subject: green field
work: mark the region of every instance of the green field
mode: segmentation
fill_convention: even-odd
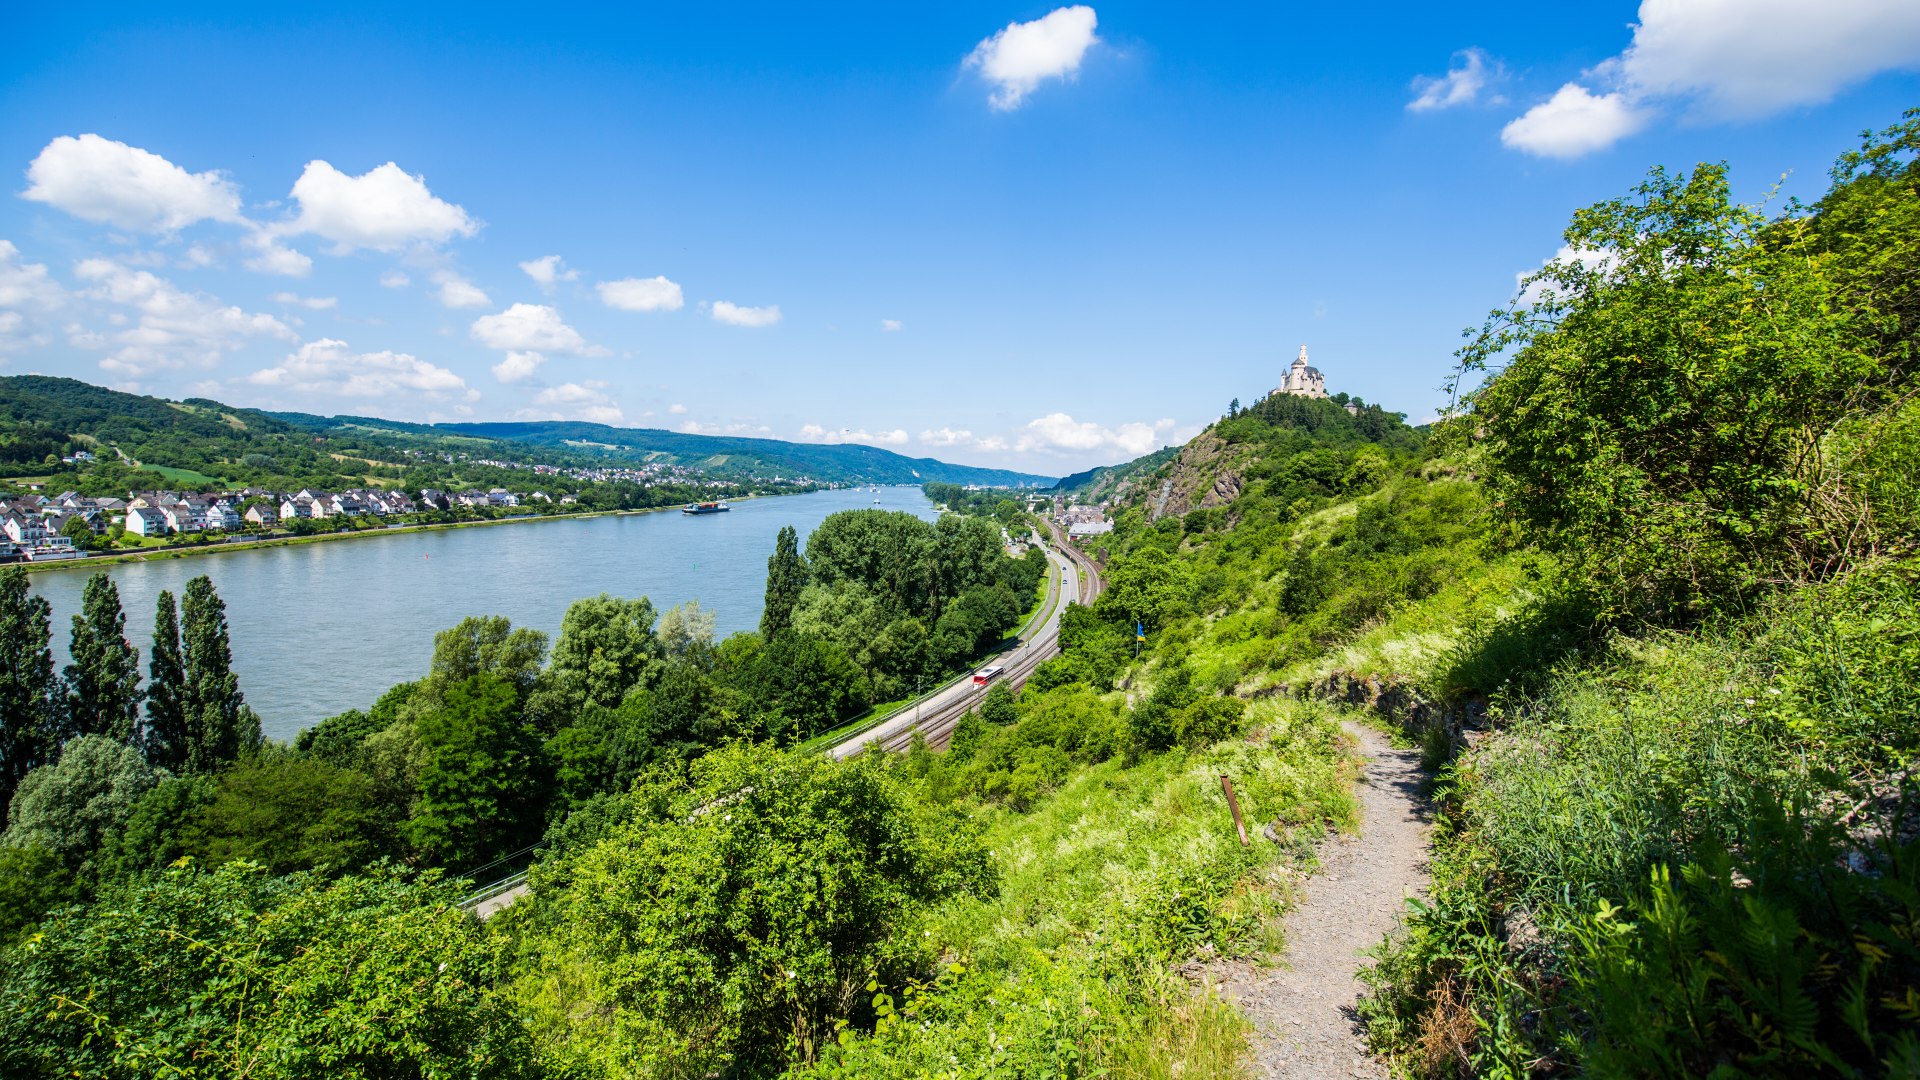
[[[142,464],[144,470],[157,473],[172,481],[195,484],[227,484],[225,478],[209,476],[196,471],[152,464]]]

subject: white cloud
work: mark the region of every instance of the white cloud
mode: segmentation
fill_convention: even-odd
[[[205,268],[217,265],[218,259],[212,250],[200,244],[191,245],[181,258],[180,265],[189,268]]]
[[[390,289],[397,289],[404,288],[411,284],[411,279],[405,272],[394,269],[383,273],[378,280],[381,286]]]
[[[1483,90],[1503,76],[1504,72],[1497,61],[1492,61],[1480,48],[1469,48],[1454,54],[1453,61],[1446,75],[1437,78],[1424,76],[1415,78],[1412,85],[1416,95],[1407,105],[1409,111],[1427,111],[1477,103]]]
[[[1108,427],[1091,422],[1077,422],[1067,413],[1053,413],[1030,422],[1016,432],[1013,448],[1020,451],[1088,453],[1103,450],[1113,450],[1133,456],[1139,456],[1158,448],[1168,441],[1165,437],[1175,425],[1172,419],[1161,419],[1151,424],[1135,422]]]
[[[276,236],[263,230],[254,232],[247,240],[248,245],[255,249],[256,254],[245,260],[245,265],[256,272],[293,277],[304,277],[311,271],[312,259],[304,253],[282,245]]]
[[[682,423],[677,430],[689,434],[759,437],[771,437],[774,433],[770,427],[747,422],[717,423],[705,423],[689,420]]]
[[[1544,156],[1571,158],[1604,148],[1642,129],[1656,114],[1674,106],[1701,120],[1757,119],[1789,107],[1822,104],[1847,87],[1885,71],[1920,70],[1920,7],[1909,0],[1826,0],[1813,12],[1803,0],[1643,0],[1631,42],[1622,54],[1597,65],[1506,126],[1501,139],[1509,147]]]
[[[797,437],[803,441],[833,444],[859,444],[893,446],[906,444],[909,440],[908,433],[902,429],[874,432],[869,432],[863,429],[848,429],[830,430],[818,424],[806,424],[800,430]]]
[[[684,404],[676,403],[669,406],[668,413],[676,415],[685,415],[689,410]]]
[[[273,227],[278,234],[314,234],[333,242],[336,254],[363,248],[389,252],[414,245],[439,245],[457,236],[471,237],[480,226],[464,209],[431,195],[422,176],[410,175],[391,161],[360,176],[349,176],[322,160],[310,161],[292,188],[291,196],[299,205],[299,213],[289,221]]]
[[[515,303],[503,312],[477,318],[469,331],[474,340],[488,347],[505,351],[533,351],[582,355],[606,355],[605,349],[589,345],[575,329],[565,323],[558,311],[551,306]]]
[[[46,310],[60,306],[66,298],[65,290],[50,278],[46,264],[20,262],[18,248],[11,241],[0,240],[0,308],[12,309],[31,308]]]
[[[901,330],[903,324],[898,320],[884,318],[880,320],[880,325],[883,332],[897,332]]]
[[[302,307],[314,310],[322,310],[331,309],[337,306],[339,300],[334,297],[303,297],[290,292],[275,293],[271,298],[276,302],[288,305]]]
[[[304,343],[278,366],[253,372],[247,381],[255,385],[287,389],[306,394],[322,394],[348,397],[389,399],[414,394],[432,400],[475,400],[479,395],[455,373],[408,354],[385,351],[369,353],[354,353],[346,342],[335,339],[322,339]]]
[[[1651,116],[1647,110],[1630,101],[1626,94],[1617,91],[1596,95],[1577,83],[1566,83],[1548,100],[1536,105],[1504,127],[1500,139],[1507,146],[1541,156],[1571,158],[1605,148],[1641,129]]]
[[[1802,0],[1643,0],[1631,45],[1618,60],[1625,86],[1638,97],[1668,96],[1689,98],[1703,115],[1719,119],[1751,119],[1792,106],[1825,103],[1841,90],[1885,70],[1920,70],[1920,6],[1909,0],[1826,0],[1812,8]]]
[[[765,327],[779,322],[783,316],[778,306],[754,307],[740,306],[724,300],[714,302],[711,308],[711,317],[716,321],[743,327]]]
[[[1541,268],[1515,273],[1517,302],[1522,306],[1531,306],[1539,303],[1558,287],[1556,282],[1542,279],[1529,282],[1541,269],[1556,263],[1574,264],[1595,271],[1604,270],[1610,261],[1609,253],[1603,250],[1588,248],[1575,248],[1569,245],[1562,245],[1552,257],[1544,261]]]
[[[139,314],[133,324],[100,338],[101,344],[120,347],[100,362],[103,369],[134,378],[150,370],[192,364],[211,367],[223,352],[236,349],[255,338],[268,337],[297,342],[298,336],[288,325],[268,314],[246,312],[235,306],[225,306],[204,294],[188,293],[145,270],[134,270],[112,260],[97,258],[80,261],[75,270],[76,278],[93,284],[86,295],[99,301],[128,306]]]
[[[1038,20],[1012,23],[977,45],[964,62],[964,66],[977,69],[995,88],[989,99],[993,108],[1005,111],[1020,107],[1026,96],[1047,79],[1070,79],[1076,74],[1088,49],[1099,41],[1095,34],[1097,19],[1094,9],[1083,4],[1054,10]]]
[[[616,401],[607,394],[605,381],[589,380],[582,383],[566,383],[543,389],[532,398],[533,405],[556,411],[547,414],[552,419],[566,419],[570,418],[611,425],[623,422],[624,416]],[[538,415],[530,411],[523,411],[522,415]]]
[[[545,363],[545,357],[538,352],[528,351],[513,351],[507,353],[501,362],[491,367],[492,372],[501,383],[516,383],[525,381],[533,376],[541,364]]]
[[[617,309],[642,312],[679,310],[685,305],[681,286],[662,275],[650,278],[630,278],[599,283],[596,288],[603,303]]]
[[[439,286],[437,297],[442,306],[456,309],[486,307],[492,302],[485,292],[459,275],[450,271],[442,271],[435,274],[433,279]]]
[[[27,168],[29,186],[20,197],[54,206],[82,219],[139,232],[170,233],[202,220],[243,222],[238,188],[218,171],[191,173],[159,155],[93,134],[54,137]]]
[[[945,427],[938,429],[924,430],[919,433],[920,441],[932,446],[944,447],[963,446],[973,442],[973,434],[970,430]]]
[[[564,260],[558,255],[549,255],[518,263],[519,268],[532,280],[544,287],[549,287],[559,281],[571,282],[578,279],[578,272],[572,269],[560,270]]]

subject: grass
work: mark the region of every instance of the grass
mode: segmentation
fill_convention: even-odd
[[[141,466],[143,470],[157,473],[171,481],[190,484],[208,484],[223,485],[228,482],[223,478],[210,476],[196,471],[148,463]]]

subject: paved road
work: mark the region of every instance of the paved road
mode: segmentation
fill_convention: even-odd
[[[1104,586],[1097,567],[1065,541],[1058,529],[1049,524],[1055,542],[1047,548],[1051,564],[1049,598],[1051,609],[1041,624],[1028,628],[1018,646],[976,665],[999,664],[1004,670],[996,681],[1005,681],[1016,691],[1039,664],[1057,654],[1059,622],[1069,603],[1092,603]],[[960,718],[979,703],[988,687],[974,685],[969,677],[930,694],[915,708],[908,708],[879,725],[833,746],[829,752],[841,759],[875,744],[891,752],[909,748],[916,730],[923,734],[931,748],[944,748]]]

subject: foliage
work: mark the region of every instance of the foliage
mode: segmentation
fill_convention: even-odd
[[[50,606],[44,597],[29,595],[26,571],[17,565],[0,568],[0,800],[10,803],[19,784],[31,770],[54,758],[63,739],[58,696],[50,648]]]
[[[145,748],[149,761],[174,771],[187,769],[192,751],[192,735],[188,724],[184,667],[177,610],[172,592],[161,590],[157,598],[152,650],[149,655],[149,677],[145,691],[147,717]]]
[[[187,867],[118,887],[96,905],[49,916],[34,939],[0,954],[0,1071],[22,1078],[84,1076],[439,1077],[536,1075],[531,1045],[496,988],[500,965],[477,925],[455,906],[448,886],[387,871],[327,884],[308,874],[274,878],[243,862],[209,873]]]
[[[0,948],[7,948],[31,932],[48,913],[65,904],[76,902],[82,898],[82,892],[71,870],[55,855],[41,846],[0,845]]]
[[[116,586],[105,573],[91,576],[84,587],[81,613],[72,617],[71,660],[65,671],[67,717],[72,733],[103,735],[125,745],[139,744],[139,652],[125,637],[125,620]]]
[[[807,569],[799,554],[797,533],[791,525],[782,527],[776,539],[775,551],[768,559],[768,574],[760,632],[763,638],[771,641],[790,625],[793,610],[807,582]]]
[[[661,660],[663,648],[654,630],[656,611],[647,598],[625,599],[604,595],[573,601],[563,618],[561,632],[546,671],[538,678],[539,692],[529,709],[552,727],[562,726],[585,704],[616,707],[628,693],[648,680]],[[492,668],[496,662],[514,672],[495,671],[524,684],[532,678],[520,673],[537,669],[540,654],[533,641],[538,632],[523,629],[506,636],[519,639],[518,654],[512,661],[463,664],[452,669],[470,674]]]
[[[14,794],[4,841],[8,846],[40,848],[52,854],[71,871],[87,877],[95,870],[89,861],[106,836],[120,830],[133,810],[134,804],[166,774],[149,765],[138,751],[103,735],[89,734],[70,739],[57,761],[30,772]]]
[[[226,609],[207,576],[201,575],[189,580],[182,602],[182,673],[181,694],[187,741],[184,767],[189,771],[210,771],[256,749],[261,743],[260,720],[245,703],[236,675],[231,668],[231,647],[224,613]]]
[[[440,707],[421,716],[413,723],[424,753],[413,816],[403,826],[408,839],[437,865],[465,868],[485,863],[498,854],[524,846],[538,829],[542,759],[539,735],[522,721],[515,685],[495,674],[482,672],[445,688]]]
[[[196,810],[180,831],[181,849],[203,865],[214,866],[241,859],[278,874],[304,870],[355,872],[397,849],[393,824],[367,776],[320,760],[306,759],[281,751],[243,761],[219,774],[210,799]]]
[[[524,991],[538,1031],[562,1057],[591,1075],[754,1073],[815,1055],[833,1033],[832,1021],[858,1009],[872,973],[922,961],[910,930],[918,908],[946,897],[991,891],[993,877],[984,852],[966,829],[917,809],[876,758],[846,762],[761,748],[729,747],[697,760],[687,780],[653,779],[635,789],[636,816],[580,854],[534,872],[546,942]]]

